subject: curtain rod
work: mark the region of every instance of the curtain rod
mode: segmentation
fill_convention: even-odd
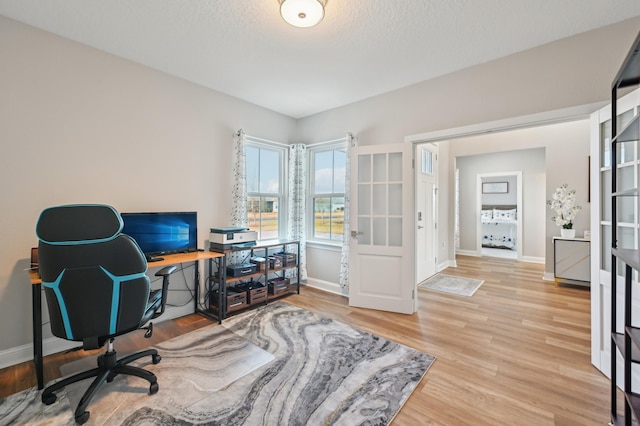
[[[339,142],[346,141],[348,140],[348,136],[346,136],[341,138],[328,141],[319,142],[311,144],[308,144],[305,146],[310,147],[317,146]]]
[[[346,135],[348,136],[332,140],[314,143],[312,144],[303,144],[307,147],[311,147],[324,145],[329,144],[346,141],[348,140],[351,134]],[[284,143],[270,140],[252,136],[245,134],[245,138],[250,139],[255,141],[278,145],[289,147],[291,144]],[[243,130],[239,130],[239,132]]]
[[[252,136],[248,135],[245,134],[245,138],[250,139],[254,141],[260,142],[288,147],[290,144],[269,140]]]

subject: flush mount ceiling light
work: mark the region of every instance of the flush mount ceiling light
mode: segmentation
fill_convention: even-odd
[[[326,2],[325,0],[280,0],[280,12],[283,19],[292,26],[304,28],[313,26],[319,23],[324,18],[324,6]]]

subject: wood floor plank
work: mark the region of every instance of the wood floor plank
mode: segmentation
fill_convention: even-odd
[[[471,298],[422,289],[418,290],[418,312],[412,316],[349,307],[347,298],[310,288],[303,288],[300,295],[290,295],[285,301],[435,356],[436,360],[391,425],[432,425],[603,425],[609,422],[609,380],[590,364],[590,295],[588,289],[565,286],[542,280],[544,271],[542,265],[503,259],[457,256],[457,267],[446,269],[443,273],[484,280],[482,285]],[[152,339],[144,339],[141,334],[133,333],[117,338],[117,350],[136,350],[213,323],[208,319],[196,314],[156,324]],[[28,362],[0,370],[0,398],[35,385],[35,375],[32,363]],[[59,366],[85,355],[80,351],[67,354],[55,354],[45,358],[46,381],[58,377]]]

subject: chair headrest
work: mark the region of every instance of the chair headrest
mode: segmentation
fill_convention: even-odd
[[[66,205],[47,208],[41,213],[36,226],[36,234],[40,241],[54,245],[69,245],[100,242],[112,240],[120,233],[123,227],[123,222],[121,216],[113,207],[106,205]]]

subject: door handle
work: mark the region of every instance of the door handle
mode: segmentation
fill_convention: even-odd
[[[418,225],[418,229],[423,229],[424,227],[425,226]]]
[[[360,232],[353,230],[351,232],[351,237],[355,238],[359,235],[363,235],[363,232]]]

